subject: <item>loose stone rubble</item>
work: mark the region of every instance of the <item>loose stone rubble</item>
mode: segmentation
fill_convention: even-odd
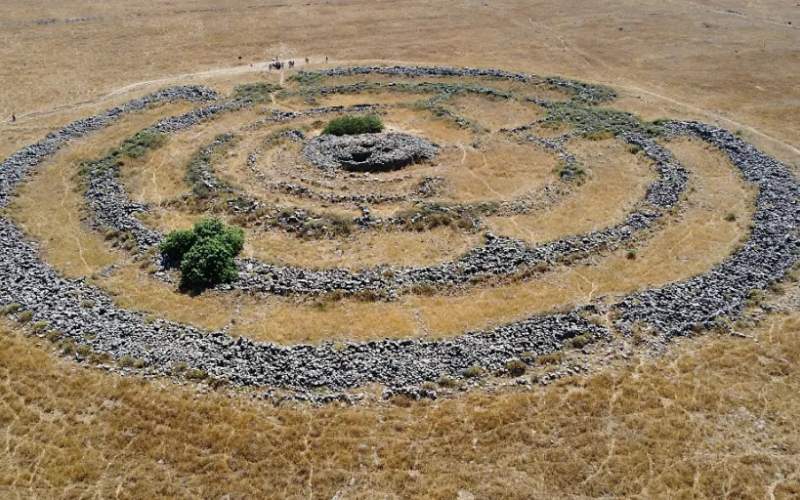
[[[240,290],[252,293],[283,295],[317,295],[335,292],[346,294],[368,294],[390,300],[421,287],[449,287],[475,284],[490,278],[510,276],[527,268],[581,258],[619,247],[651,227],[663,214],[677,203],[685,187],[687,176],[685,169],[674,160],[670,153],[642,133],[628,132],[621,135],[625,141],[641,149],[654,163],[660,178],[650,185],[645,196],[621,223],[601,230],[553,241],[533,247],[520,240],[486,234],[486,243],[469,251],[455,260],[423,267],[379,266],[356,271],[337,268],[319,270],[271,264],[252,259],[239,260],[240,277],[235,283],[219,285],[218,290]],[[102,159],[89,173],[90,180],[86,195],[97,226],[132,235],[140,252],[144,252],[156,245],[164,236],[146,227],[136,216],[144,207],[129,200],[118,180],[119,167],[104,165]],[[437,205],[423,206],[418,213],[432,210],[457,215],[480,213],[487,214],[524,212],[534,207],[538,199],[510,200],[495,204],[448,206]],[[318,217],[302,209],[289,214],[279,213],[273,224],[288,230],[299,230]],[[409,222],[398,218],[374,219],[367,210],[356,222],[362,226],[383,227]],[[239,193],[229,203],[238,211],[255,211],[264,205]],[[208,164],[199,163],[195,176],[211,189],[218,185]],[[571,157],[562,149],[565,137],[545,141],[546,146],[560,153],[567,162]],[[305,112],[292,112],[292,116],[312,116],[342,108],[316,108]],[[175,130],[193,125],[192,120],[166,119]],[[205,148],[217,147],[219,139]],[[157,275],[168,280],[168,275],[162,272]]]
[[[385,384],[398,393],[441,376],[462,377],[472,366],[494,371],[524,352],[540,355],[559,350],[571,339],[580,335],[599,342],[611,334],[606,328],[586,319],[598,311],[594,303],[574,311],[536,316],[485,331],[474,331],[446,340],[390,340],[286,347],[232,337],[224,332],[205,332],[189,326],[159,319],[152,321],[139,313],[118,308],[107,293],[81,280],[64,278],[40,259],[37,248],[5,215],[0,220],[0,304],[19,317],[23,311],[67,338],[115,359],[138,359],[140,368],[124,368],[124,372],[182,375],[192,379],[211,377],[242,385],[262,385],[295,390],[302,399],[314,399],[315,389],[342,390],[373,382]],[[725,152],[747,180],[759,188],[751,234],[742,247],[710,271],[691,279],[633,294],[612,305],[615,328],[627,333],[639,324],[653,327],[669,337],[708,327],[740,314],[749,294],[772,285],[800,260],[800,184],[784,165],[722,129],[694,122],[670,122],[664,126],[669,132],[699,137]],[[559,252],[594,252],[613,241],[621,241],[659,218],[660,211],[675,204],[686,182],[686,174],[665,150],[643,136],[628,133],[624,139],[639,146],[656,161],[661,178],[649,188],[645,203],[619,225],[601,231],[529,249],[510,239],[490,237],[485,245],[452,265],[407,270],[404,277],[373,276],[357,281],[336,271],[314,272],[285,268],[268,278],[274,285],[310,290],[327,287],[325,280],[337,281],[337,287],[373,286],[373,282],[402,284],[417,274],[424,280],[458,280],[465,275],[507,268],[530,259],[545,259]],[[178,99],[207,100],[216,96],[202,87],[177,87],[152,94],[85,120],[79,120],[10,156],[0,164],[0,210],[7,207],[16,187],[34,169],[70,141],[106,126],[126,113],[134,112],[152,104]],[[252,286],[264,286],[264,280]]]
[[[505,80],[513,80],[544,85],[554,88],[558,88],[571,93],[575,99],[592,104],[613,100],[616,96],[615,91],[607,87],[555,77],[542,77],[493,69],[444,67],[410,66],[362,66],[358,67],[343,67],[320,70],[315,72],[303,72],[311,75],[316,74],[327,76],[342,76],[376,74],[395,75],[407,77],[419,77],[436,76],[490,78]]]
[[[340,169],[356,172],[385,172],[399,169],[411,164],[432,160],[437,152],[438,146],[422,138],[400,133],[371,133],[365,134],[338,136],[323,134],[307,142],[303,150],[305,157],[314,165],[324,170],[333,171]]]
[[[689,280],[635,294],[618,303],[616,308],[620,315],[616,325],[623,331],[630,331],[635,324],[643,324],[669,335],[685,334],[694,329],[708,329],[720,321],[739,315],[745,306],[751,292],[764,289],[781,278],[800,258],[800,187],[798,181],[784,165],[759,151],[726,130],[695,122],[672,122],[665,125],[672,134],[696,136],[714,145],[727,154],[732,162],[741,172],[746,180],[755,184],[759,190],[750,238],[741,248],[708,272]]]
[[[685,169],[674,160],[669,152],[641,134],[630,133],[623,135],[626,141],[641,148],[654,164],[660,178],[651,184],[643,200],[631,211],[623,222],[605,229],[553,241],[533,247],[520,240],[487,234],[485,245],[474,248],[455,260],[425,267],[380,266],[356,271],[337,268],[319,270],[269,264],[255,259],[243,259],[239,261],[240,277],[235,283],[218,285],[218,290],[241,290],[253,293],[284,295],[317,295],[334,292],[349,294],[369,293],[377,297],[391,299],[420,287],[443,287],[473,284],[492,277],[508,276],[538,264],[552,265],[558,262],[580,258],[618,247],[653,225],[665,212],[676,204],[685,187],[687,176]],[[133,235],[141,251],[146,251],[164,238],[143,225],[135,215],[142,210],[142,206],[130,202],[118,180],[118,167],[92,169],[90,188],[86,193],[98,225]],[[311,218],[305,211],[299,211],[294,216],[277,222],[289,227],[303,224]],[[254,201],[237,199],[238,206],[256,206]],[[508,209],[508,205],[499,205],[491,209]],[[374,223],[369,217],[364,224]]]

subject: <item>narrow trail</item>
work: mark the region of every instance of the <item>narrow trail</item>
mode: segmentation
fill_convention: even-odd
[[[135,82],[118,88],[95,98],[55,107],[45,110],[33,111],[17,114],[17,122],[27,119],[44,117],[101,103],[148,86],[175,84],[182,80],[192,80],[218,77],[244,75],[254,73],[271,73],[270,65],[272,60],[227,67],[222,67],[196,72],[182,73],[166,77]],[[306,66],[304,59],[296,59],[294,68],[300,68]],[[280,70],[281,85],[284,81],[284,69]],[[280,61],[287,65],[288,59]],[[321,56],[308,56],[315,59]],[[310,62],[309,67],[317,63]]]
[[[795,155],[800,156],[800,148],[752,126],[671,96],[629,83],[628,79],[617,76],[607,77],[615,74],[610,65],[573,45],[552,29],[528,19],[529,25],[533,28],[539,27],[550,33],[564,50],[575,53],[584,67],[593,73],[593,79],[599,83],[604,83],[617,88],[643,94],[710,118],[728,126],[746,131],[781,147]],[[196,72],[183,73],[161,78],[141,81],[129,84],[93,99],[55,107],[47,110],[33,111],[16,115],[18,123],[98,104],[147,86],[175,84],[182,80],[188,80],[226,76],[232,76],[263,72],[269,72],[270,60],[249,64],[217,68]],[[328,65],[377,63],[392,64],[429,64],[424,61],[415,63],[399,60],[384,60],[378,61],[371,59],[334,60],[330,58]],[[295,69],[306,66],[304,59],[300,58],[295,61]],[[600,73],[592,66],[600,66],[606,73]],[[281,84],[284,80],[284,71],[281,69]],[[313,60],[322,59],[318,56],[310,56]],[[309,66],[320,65],[312,61]]]
[[[535,22],[532,18],[528,18],[528,23],[534,30],[538,28],[548,33],[556,39],[563,50],[571,52],[576,55],[578,60],[585,69],[592,73],[592,78],[599,83],[604,83],[619,89],[623,89],[653,97],[693,112],[713,119],[723,124],[747,131],[784,148],[796,155],[800,156],[800,148],[766,133],[754,127],[727,117],[721,114],[691,104],[685,101],[632,84],[627,78],[618,75],[609,64],[597,57],[590,54],[567,40],[555,30],[541,23]],[[726,14],[744,16],[740,14],[725,12]]]
[[[84,267],[86,273],[90,275],[92,268],[86,259],[85,256],[84,248],[81,242],[81,239],[78,234],[73,234],[72,236],[77,246],[79,258]],[[61,177],[63,189],[67,192],[71,189],[71,184],[67,172],[62,169],[61,172]],[[63,195],[60,204],[63,213],[67,214],[71,225],[73,222],[73,214],[66,204],[66,199]]]

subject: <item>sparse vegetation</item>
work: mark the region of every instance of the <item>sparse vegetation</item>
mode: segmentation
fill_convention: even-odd
[[[376,115],[366,115],[364,116],[346,116],[338,117],[330,121],[324,128],[322,133],[339,136],[348,135],[354,135],[370,133],[376,133],[381,132],[384,128],[382,120]]]
[[[219,195],[221,190],[228,194],[232,191],[231,187],[213,175],[213,163],[229,149],[234,144],[235,138],[232,134],[218,134],[210,145],[202,148],[191,157],[186,172],[186,182],[191,186],[193,194],[198,198],[205,200],[209,199],[213,194]]]
[[[270,100],[270,94],[281,90],[281,87],[267,82],[257,82],[255,83],[250,83],[237,86],[234,90],[233,97],[239,100],[258,103]]]
[[[163,146],[167,140],[167,135],[152,129],[145,129],[138,132],[133,136],[125,140],[119,148],[120,153],[131,158],[139,158],[149,151]]]
[[[485,370],[481,367],[477,365],[474,365],[469,367],[463,371],[463,376],[466,378],[475,378],[479,377],[483,374]]]
[[[561,363],[564,358],[564,354],[560,351],[550,353],[541,355],[537,359],[538,363],[542,365],[556,365]]]
[[[33,312],[29,310],[25,310],[18,313],[17,317],[17,321],[24,324],[30,322],[33,318]]]
[[[592,334],[584,333],[571,338],[567,342],[568,346],[576,349],[580,349],[590,344],[593,340]]]
[[[662,132],[662,127],[654,122],[647,123],[640,120],[631,113],[610,109],[594,107],[573,100],[566,102],[552,102],[547,107],[547,115],[544,120],[544,124],[566,124],[571,125],[586,138],[590,140],[601,140],[611,138],[626,132],[637,132],[653,136],[659,136]]]
[[[510,376],[514,377],[518,377],[524,375],[527,369],[527,364],[520,359],[515,358],[509,360],[505,363],[505,367],[506,371]]]
[[[397,224],[405,229],[420,232],[433,230],[438,227],[450,227],[472,232],[480,228],[480,217],[478,211],[469,207],[450,206],[437,203],[427,203],[417,208],[400,211],[394,217]]]

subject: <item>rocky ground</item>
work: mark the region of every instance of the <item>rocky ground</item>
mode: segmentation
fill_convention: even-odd
[[[670,122],[663,125],[667,134],[696,136],[725,152],[747,181],[758,187],[757,207],[748,241],[738,250],[707,273],[688,280],[631,295],[610,306],[612,322],[606,326],[595,317],[607,304],[598,302],[580,310],[537,316],[486,331],[473,331],[449,340],[396,340],[286,347],[233,338],[224,332],[207,332],[164,320],[149,320],[139,313],[118,309],[106,293],[80,280],[64,279],[40,259],[36,248],[9,219],[0,218],[0,272],[5,278],[0,286],[0,302],[7,314],[37,326],[38,331],[53,331],[78,345],[77,358],[87,360],[91,354],[108,356],[127,372],[140,371],[199,379],[211,378],[241,385],[260,385],[286,388],[310,398],[309,390],[339,391],[376,381],[396,390],[426,395],[406,388],[445,376],[464,378],[505,369],[510,361],[524,356],[541,356],[561,349],[578,336],[587,344],[606,340],[614,329],[626,333],[640,327],[657,329],[667,338],[709,328],[740,314],[750,294],[778,282],[800,258],[800,184],[784,165],[723,129],[695,122]],[[298,268],[271,268],[256,262],[242,262],[244,273],[236,288],[282,293],[316,293],[320,291],[372,289],[391,292],[418,283],[450,284],[468,281],[470,277],[514,272],[521,266],[573,253],[589,254],[626,240],[649,226],[678,201],[686,182],[686,174],[667,151],[642,134],[627,131],[623,136],[655,161],[660,177],[648,190],[645,199],[624,223],[600,231],[531,248],[506,238],[488,237],[486,245],[472,251],[455,263],[417,269],[369,270],[357,275],[341,270],[311,271]],[[216,98],[212,91],[198,87],[170,88],[72,124],[7,158],[0,169],[0,207],[6,207],[16,187],[29,173],[66,143],[107,125],[117,117],[155,103],[183,99],[203,101]],[[94,213],[113,226],[132,219],[139,206],[131,206],[123,192],[98,183],[89,189]],[[156,126],[164,133],[202,120],[213,109],[225,109],[214,104],[176,120],[170,118]],[[583,100],[598,100],[591,87],[562,81]],[[156,243],[152,231],[141,226],[143,243]],[[454,69],[446,68],[437,71],[453,74]],[[466,70],[464,74],[480,73],[484,70]],[[335,71],[369,71],[361,68]],[[112,174],[103,182],[115,181]]]

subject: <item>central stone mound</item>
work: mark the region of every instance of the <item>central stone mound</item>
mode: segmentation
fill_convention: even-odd
[[[438,146],[422,138],[402,133],[370,133],[366,134],[339,136],[324,134],[309,141],[304,148],[304,155],[309,162],[323,170],[335,171],[340,169],[353,172],[386,172],[400,169],[410,164],[432,159],[438,151]]]

